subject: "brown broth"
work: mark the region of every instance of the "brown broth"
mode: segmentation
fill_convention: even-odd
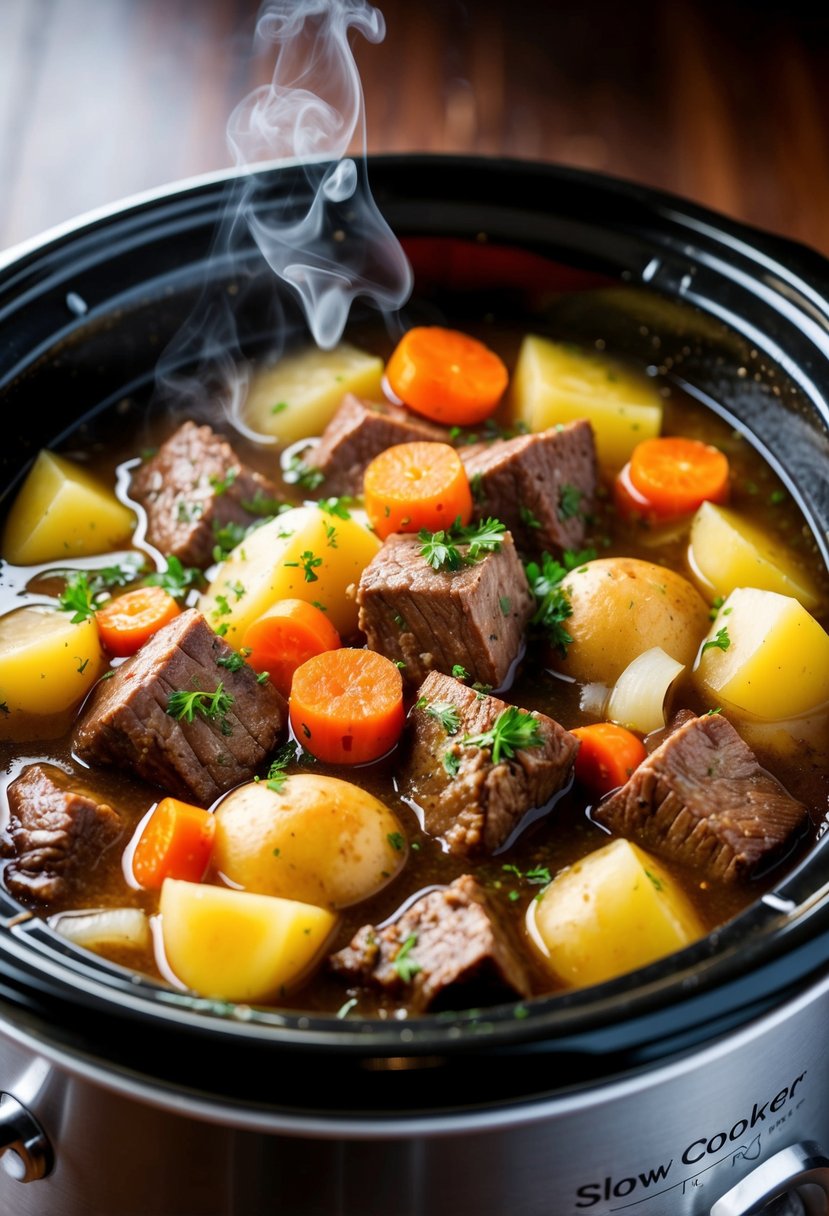
[[[471,868],[493,893],[504,916],[513,919],[522,934],[527,905],[540,891],[514,874],[542,866],[554,873],[604,844],[608,835],[592,822],[583,793],[576,787],[559,800],[549,815],[533,823],[504,854],[474,864],[444,852],[439,843],[422,832],[414,811],[398,796],[393,779],[395,756],[349,771],[313,762],[313,770],[357,781],[394,809],[411,844],[405,870],[376,896],[343,912],[330,949],[345,945],[360,925],[388,921],[421,890],[450,881]],[[825,605],[829,586],[808,527],[776,477],[744,437],[667,382],[664,432],[703,438],[726,451],[732,467],[732,505],[783,540],[819,584]],[[6,784],[32,761],[50,761],[92,779],[102,796],[121,812],[130,835],[161,794],[157,789],[116,770],[101,769],[89,774],[71,755],[70,721],[24,724],[24,740],[0,739],[0,763]],[[686,558],[687,534],[666,530],[665,536],[616,518],[605,494],[590,540],[601,556],[627,555],[662,564],[689,576]],[[580,708],[581,687],[544,668],[544,653],[531,646],[506,699],[524,708],[541,710],[569,729],[594,720]],[[117,418],[110,431],[91,436],[81,430],[63,454],[87,464],[105,483],[113,484],[117,464],[157,445],[182,419],[157,418],[124,438],[125,423]],[[759,760],[818,816],[829,802],[829,776],[821,749],[801,744],[782,755],[755,744]],[[727,921],[780,878],[781,868],[752,884],[724,885],[673,869],[675,876],[689,894],[708,929]],[[154,893],[141,891],[125,881],[120,852],[112,851],[102,857],[71,907],[139,906],[152,915],[158,902]],[[0,613],[23,604],[33,595],[54,597],[62,587],[61,579],[3,566],[0,582]],[[282,1007],[334,1012],[345,1002],[350,990],[323,969],[302,988],[279,1000]],[[231,432],[222,418],[212,422],[227,434],[242,460],[278,481],[275,448],[262,448]],[[156,959],[123,949],[107,955],[115,962],[158,977]],[[397,1006],[361,989],[357,1014],[390,1016]],[[527,955],[537,993],[553,991],[556,986],[528,944]],[[673,706],[704,710],[689,681],[674,693]],[[513,362],[520,333],[507,332],[499,344],[508,362]],[[358,343],[387,356],[385,341],[371,335]],[[33,911],[49,916],[66,909],[54,904]],[[296,487],[284,486],[286,500],[300,501]]]

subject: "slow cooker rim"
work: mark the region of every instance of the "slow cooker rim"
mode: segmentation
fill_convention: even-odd
[[[739,242],[741,256],[758,255],[766,270],[771,256],[774,274],[786,274],[790,285],[814,305],[815,292],[808,282],[776,260],[784,253],[805,264],[829,286],[829,263],[814,251],[760,231],[681,198],[606,175],[535,162],[506,158],[395,155],[368,158],[369,172],[388,168],[412,173],[436,172],[449,161],[456,169],[552,178],[632,201],[653,214],[652,222],[664,213],[674,225],[688,224],[693,232],[701,231],[716,246]],[[166,186],[109,206],[61,226],[0,256],[0,276],[36,278],[43,263],[81,238],[106,238],[110,228],[147,214],[151,222],[156,207],[170,204],[185,207],[194,200],[209,202],[215,187],[219,204],[225,189],[241,176],[237,170],[228,170]],[[477,1031],[488,1041],[530,1041],[555,1031],[555,1015],[544,1007],[555,1002],[557,1009],[579,1009],[585,1001],[580,994],[566,994],[570,1001],[558,995],[484,1011],[485,1029]],[[470,1033],[470,1019],[460,1015],[443,1025],[434,1017],[397,1025],[379,1021],[368,1022],[372,1051],[451,1049],[456,1029]],[[300,1015],[280,1015],[286,1025],[267,1029],[280,1040],[313,1042],[318,1046],[329,1041],[338,1050],[366,1051],[366,1034],[349,1031],[347,1022]],[[638,974],[646,980],[636,988],[644,1008],[663,1001],[667,991],[680,1001],[687,999],[689,990],[700,991],[699,968],[685,967],[680,976],[666,982],[659,963]],[[766,958],[770,941],[779,941],[798,927],[778,908],[757,905],[747,911],[759,921],[758,954]],[[631,1003],[624,977],[591,991],[592,1022],[603,1019],[606,1005],[612,1010]],[[271,182],[286,172],[302,172],[303,161],[287,161],[256,168],[255,172]],[[54,969],[69,985],[91,983],[93,968],[79,981],[77,968],[64,968],[53,958]],[[191,1017],[228,1029],[227,1020],[195,1010]],[[12,931],[17,941],[31,941],[34,931],[23,926]],[[825,296],[820,296],[825,329],[829,332],[829,307]],[[674,960],[695,959],[702,951],[692,947]],[[742,971],[751,971],[744,947],[739,950]],[[817,916],[818,934],[826,933],[826,916]],[[794,879],[792,875],[781,886],[781,900]],[[723,954],[717,954],[721,971],[726,969]],[[2,312],[3,281],[0,277],[0,308]],[[526,1004],[528,1016],[515,1016]],[[728,925],[717,937],[729,938]],[[738,918],[742,933],[746,918]],[[5,934],[1,947],[6,952]]]

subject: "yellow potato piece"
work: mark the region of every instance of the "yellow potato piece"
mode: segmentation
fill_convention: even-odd
[[[313,774],[297,774],[287,777],[279,793],[269,789],[266,782],[251,782],[233,791],[216,809],[213,863],[219,873],[245,890],[286,897],[330,908],[343,908],[370,897],[392,880],[406,861],[406,843],[398,819],[384,804],[357,785],[335,778]]]
[[[294,508],[252,532],[222,563],[208,589],[200,598],[198,607],[215,630],[228,626],[223,632],[228,642],[238,647],[248,626],[277,601],[296,597],[323,607],[335,629],[345,638],[353,634],[357,627],[357,607],[349,588],[356,586],[362,572],[380,548],[378,539],[354,519],[343,520],[313,506]]]
[[[595,984],[645,965],[693,942],[705,934],[704,926],[684,892],[664,868],[648,854],[626,840],[616,840],[559,873],[538,901],[533,901],[528,911],[528,932],[551,971],[564,982],[577,988]]]
[[[175,976],[190,989],[203,997],[238,1002],[264,1001],[273,998],[305,976],[323,950],[337,919],[330,911],[293,901],[168,878],[163,883],[159,907],[164,958]]]
[[[608,471],[617,471],[625,464],[636,444],[659,435],[662,421],[662,403],[656,387],[647,379],[603,355],[589,353],[530,334],[524,339],[513,376],[510,399],[513,418],[526,424],[532,432],[586,418],[593,426],[599,463]]]
[[[829,701],[829,635],[795,598],[766,590],[740,587],[727,597],[705,640],[718,643],[702,649],[695,677],[708,700],[732,712],[746,714],[768,721],[781,721],[807,714]]]
[[[594,560],[569,575],[562,585],[570,600],[573,613],[564,623],[573,640],[567,648],[566,657],[556,660],[557,666],[564,672],[585,683],[598,682],[611,685],[634,660],[648,650],[658,647],[683,666],[690,667],[710,622],[707,605],[690,582],[670,569],[638,559],[619,557]]]
[[[819,600],[817,589],[808,574],[798,566],[784,546],[765,531],[733,511],[705,501],[694,515],[690,535],[689,562],[692,570],[707,591],[725,597],[738,587],[749,587],[767,590],[794,597],[807,609],[813,609]]]
[[[80,702],[107,666],[100,646],[97,626],[93,617],[73,625],[70,614],[47,607],[27,606],[0,617],[0,703],[5,704],[10,714],[52,715],[67,710]],[[0,732],[3,723],[0,715]]]
[[[319,435],[327,425],[346,393],[377,401],[383,401],[381,385],[384,366],[381,358],[363,352],[346,342],[329,351],[312,348],[283,356],[274,367],[260,371],[253,378],[244,409],[247,424],[259,433],[272,435],[285,444],[307,437]]]
[[[108,552],[129,539],[135,525],[134,514],[83,468],[64,458],[43,449],[39,454],[13,504],[6,523],[2,544],[6,560],[16,565],[30,565]]]

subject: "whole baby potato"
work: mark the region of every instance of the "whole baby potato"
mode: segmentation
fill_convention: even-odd
[[[646,561],[624,557],[614,557],[591,561],[568,575],[562,586],[570,601],[573,613],[563,624],[573,640],[557,663],[561,671],[582,682],[613,683],[627,666],[642,653],[654,647],[659,647],[684,666],[690,667],[710,623],[708,607],[690,582],[670,569]]]
[[[265,781],[247,783],[230,793],[215,811],[214,865],[225,879],[247,891],[293,899],[328,909],[343,908],[367,898],[390,882],[405,862],[406,844],[398,819],[383,803],[356,785],[336,778],[313,774],[289,775],[276,791]]]

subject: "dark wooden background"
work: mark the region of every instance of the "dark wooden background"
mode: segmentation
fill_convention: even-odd
[[[797,238],[829,253],[829,6],[743,0],[645,0],[641,3],[612,0],[380,0],[388,30],[380,46],[354,39],[365,91],[368,151],[463,151],[543,159],[595,169],[677,192],[762,227]],[[138,191],[229,164],[224,125],[233,106],[271,71],[250,49],[257,5],[246,0],[0,0],[0,249],[91,208]]]

